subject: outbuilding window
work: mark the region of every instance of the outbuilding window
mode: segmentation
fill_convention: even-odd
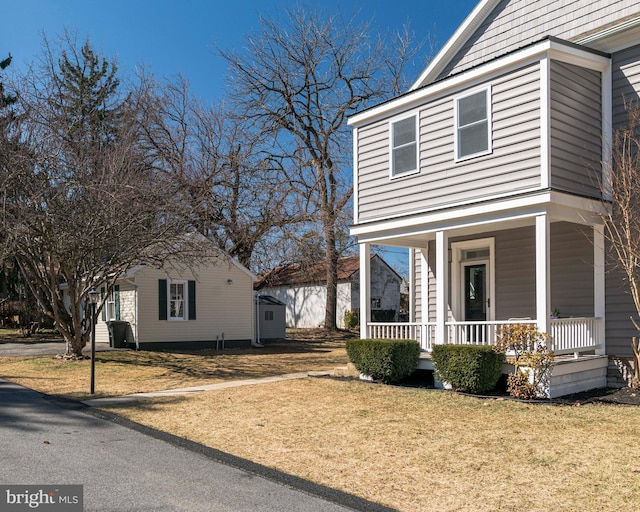
[[[196,320],[196,283],[193,279],[188,281],[182,280],[174,280],[160,279],[158,282],[158,294],[159,320]]]

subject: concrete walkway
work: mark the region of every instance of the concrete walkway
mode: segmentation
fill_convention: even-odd
[[[55,399],[0,379],[0,482],[4,485],[27,486],[83,485],[83,508],[86,512],[135,511],[154,512],[177,511],[202,512],[270,512],[274,511],[327,512],[343,512],[350,510],[390,512],[388,508],[336,490],[316,484],[144,426],[75,402]],[[4,510],[6,504],[0,495],[0,510]]]
[[[330,371],[310,371],[251,379],[228,381],[212,384],[151,392],[139,393],[115,397],[98,398],[84,401],[83,403],[91,406],[112,405],[146,399],[208,391],[231,388],[249,385],[255,385],[311,377],[328,376],[333,373]]]

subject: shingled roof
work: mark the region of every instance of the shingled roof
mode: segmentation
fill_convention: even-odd
[[[266,287],[272,287],[296,285],[309,284],[320,284],[326,282],[326,264],[324,261],[307,264],[296,263],[280,266],[261,276],[255,284],[255,289],[260,289]],[[359,270],[359,256],[355,256],[338,258],[337,269],[338,281],[343,281],[349,279],[355,272]]]

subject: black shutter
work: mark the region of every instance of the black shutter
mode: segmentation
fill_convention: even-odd
[[[196,320],[196,282],[193,280],[188,280],[188,320]]]
[[[158,289],[159,303],[158,301],[159,309],[159,320],[167,320],[167,311],[168,307],[167,300],[167,279],[159,279],[158,282]]]

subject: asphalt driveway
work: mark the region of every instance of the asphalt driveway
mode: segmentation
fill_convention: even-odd
[[[192,512],[241,511],[282,511],[327,512],[351,510],[382,511],[391,510],[353,496],[294,477],[170,435],[153,430],[75,402],[57,400],[0,379],[0,485],[83,485],[84,511],[188,511]]]
[[[32,356],[65,354],[66,347],[65,343],[61,341],[36,341],[34,342],[0,343],[0,357]],[[107,343],[96,343],[96,351],[117,350],[124,350],[122,349],[111,349]],[[91,348],[89,343],[83,350],[84,353],[90,353]]]

